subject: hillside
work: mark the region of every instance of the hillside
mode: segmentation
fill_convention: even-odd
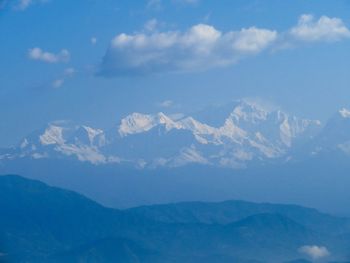
[[[300,253],[299,248],[306,245],[324,245],[331,253],[329,257],[335,260],[344,259],[350,241],[346,236],[350,232],[348,226],[349,220],[335,217],[318,212],[312,209],[288,205],[259,204],[240,201],[230,201],[219,203],[184,203],[143,207],[125,210],[118,210],[106,208],[74,192],[48,186],[40,182],[26,179],[13,175],[0,176],[0,208],[2,212],[0,227],[1,254],[4,259],[11,262],[113,262],[117,259],[121,262],[233,262],[278,262],[296,259],[307,256]]]

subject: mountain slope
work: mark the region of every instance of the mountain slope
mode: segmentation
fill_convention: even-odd
[[[0,176],[0,204],[2,215],[0,218],[0,230],[2,243],[7,244],[8,253],[15,257],[41,257],[69,247],[81,244],[113,234],[118,235],[126,225],[131,224],[135,221],[132,217],[125,216],[121,211],[105,208],[94,202],[76,193],[48,186],[40,182],[29,180],[16,176]]]
[[[182,204],[182,206],[191,208],[203,218],[206,209],[208,215],[218,213],[222,215],[227,213],[232,215],[237,212],[242,217],[226,224],[219,217],[216,222],[205,223],[199,219],[186,221],[179,217],[169,218],[168,222],[161,222],[151,219],[149,215],[137,214],[129,210],[124,211],[105,208],[73,192],[47,186],[37,181],[28,180],[17,176],[0,176],[0,208],[2,212],[0,227],[0,251],[11,262],[88,262],[105,262],[119,260],[126,263],[133,262],[235,262],[239,263],[256,262],[277,263],[302,257],[298,251],[300,246],[318,244],[328,247],[332,254],[330,259],[343,260],[350,241],[343,235],[338,239],[338,229],[328,226],[328,233],[320,233],[315,229],[322,229],[322,226],[311,228],[288,217],[288,211],[293,210],[306,211],[304,221],[322,225],[326,216],[304,208],[278,205],[273,209],[273,205],[269,205],[271,211],[285,211],[284,215],[274,213],[264,212],[264,205],[241,202],[230,212],[228,207],[222,209],[222,204],[203,204],[204,209],[199,213],[195,203]],[[252,206],[257,213],[244,217],[247,211],[252,211]],[[337,222],[337,218],[328,216],[327,220]]]
[[[150,219],[169,223],[173,222],[192,223],[219,224],[228,224],[256,214],[278,214],[289,218],[315,231],[326,233],[338,229],[339,233],[350,231],[350,221],[347,219],[337,218],[318,212],[317,210],[293,205],[280,205],[265,203],[254,203],[242,201],[226,201],[217,203],[199,202],[188,202],[162,205],[146,206],[133,208],[126,210],[131,213],[144,216]]]

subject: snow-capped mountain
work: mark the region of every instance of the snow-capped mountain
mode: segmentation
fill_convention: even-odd
[[[80,126],[65,122],[54,122],[47,125],[48,126],[42,130],[35,132],[22,140],[18,147],[13,148],[11,153],[5,157],[11,159],[29,157],[34,159],[49,158],[54,158],[73,157],[81,161],[87,161],[96,164],[106,163],[114,160],[106,157],[100,152],[100,148],[106,144],[106,140],[104,132],[100,129],[96,129],[86,126]],[[1,158],[4,159],[4,154]]]
[[[189,163],[200,163],[237,168],[244,167],[251,162],[269,161],[284,156],[293,147],[302,141],[309,140],[317,133],[321,126],[319,121],[301,119],[287,114],[279,110],[268,110],[256,104],[243,101],[232,103],[232,108],[222,120],[215,125],[206,124],[204,115],[197,112],[197,116],[202,116],[203,122],[189,116],[178,120],[174,120],[162,113],[151,115],[133,113],[122,120],[118,132],[122,140],[118,140],[114,148],[118,148],[118,142],[123,141],[128,143],[119,146],[123,149],[131,147],[128,151],[133,153],[133,158],[138,159],[143,163],[152,166],[164,165],[171,166],[177,166]],[[148,154],[140,154],[146,149]]]
[[[341,152],[350,155],[350,110],[342,108],[332,116],[320,133],[319,133],[311,143],[307,151],[313,155],[321,154],[325,154],[333,152]]]
[[[0,159],[4,161],[19,158],[70,158],[98,165],[109,164],[130,164],[140,167],[174,167],[194,163],[224,167],[241,168],[254,164],[270,163],[281,158],[287,158],[295,148],[311,141],[321,147],[330,141],[334,142],[333,137],[337,137],[338,142],[334,145],[339,149],[350,152],[350,137],[346,131],[350,129],[350,111],[343,109],[329,122],[321,132],[321,123],[316,120],[301,119],[290,115],[280,110],[267,109],[257,104],[241,100],[224,106],[207,109],[189,116],[185,116],[179,119],[163,113],[152,114],[132,113],[121,120],[116,129],[105,131],[91,127],[64,122],[53,122],[43,129],[28,136],[16,147],[0,152]]]

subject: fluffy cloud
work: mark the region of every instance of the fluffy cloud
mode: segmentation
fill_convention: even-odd
[[[100,75],[107,76],[138,75],[142,75],[165,72],[186,72],[201,71],[217,67],[230,66],[246,56],[257,54],[273,46],[272,50],[278,51],[295,46],[300,46],[300,43],[321,41],[326,42],[338,41],[350,37],[350,31],[341,19],[324,16],[317,19],[310,15],[302,15],[296,26],[283,32],[279,33],[274,30],[251,27],[235,31],[222,32],[209,24],[197,24],[185,31],[165,31],[161,32],[157,26],[158,21],[154,19],[146,23],[143,31],[132,34],[121,33],[113,38],[105,55],[99,71]],[[162,2],[154,0],[153,4]]]
[[[326,247],[313,245],[314,246],[304,246],[300,248],[299,247],[299,252],[304,254],[313,259],[313,260],[317,260],[328,256],[330,255],[330,253]]]
[[[60,52],[56,54],[45,51],[37,47],[33,48],[28,50],[28,57],[33,60],[43,61],[44,62],[49,63],[68,62],[70,59],[70,53],[65,49],[61,50]]]
[[[350,38],[350,32],[341,19],[337,18],[332,18],[325,16],[320,17],[317,21],[312,15],[304,14],[299,18],[298,25],[294,27],[290,30],[290,33],[295,39],[303,41],[338,41],[344,38]]]
[[[239,31],[230,31],[225,33],[221,32],[212,26],[204,24],[198,24],[184,32],[174,31],[127,34],[123,33],[118,35],[112,40],[109,48],[104,58],[101,70],[101,75],[114,76],[132,74],[146,74],[160,72],[176,72],[199,71],[215,67],[231,65],[244,56],[258,53],[265,49],[277,39],[277,32],[273,30],[261,29],[255,27],[245,28]]]

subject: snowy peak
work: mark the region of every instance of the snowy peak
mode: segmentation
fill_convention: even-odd
[[[146,141],[160,141],[156,137],[162,135],[163,147],[170,148],[167,139],[180,142],[172,144],[172,152],[176,154],[166,158],[154,152],[148,156],[143,158],[144,166],[148,163],[166,164],[185,163],[183,159],[187,157],[189,162],[195,162],[222,166],[245,167],[246,163],[261,160],[278,158],[283,156],[296,144],[301,140],[310,139],[320,127],[320,122],[316,121],[297,118],[279,110],[268,109],[256,103],[248,102],[243,100],[234,102],[221,108],[217,106],[213,112],[220,112],[219,117],[223,120],[221,125],[212,125],[205,123],[205,116],[210,116],[208,109],[204,114],[199,113],[201,121],[191,116],[187,116],[176,120],[163,113],[151,114],[134,113],[122,119],[118,131],[121,138],[130,137],[135,134],[139,134],[136,144],[129,142],[135,152],[143,152],[147,145]],[[184,144],[180,139],[184,132],[193,136],[192,141]],[[204,158],[190,158],[188,152],[194,153]],[[146,159],[150,156],[156,156],[155,160]],[[178,144],[183,146],[176,148]],[[143,142],[142,135],[145,138]]]
[[[45,128],[43,133],[39,135],[39,140],[42,145],[61,145],[67,143],[72,143],[92,145],[100,145],[104,143],[104,134],[103,130],[99,129],[95,129],[85,125],[79,126],[80,125],[59,124],[53,123],[55,124],[49,124],[47,128]]]
[[[50,126],[46,128],[43,134],[39,136],[40,141],[42,145],[63,144],[65,141],[63,137],[63,128],[58,126],[52,125],[48,125]]]
[[[132,113],[132,114],[128,116],[121,120],[121,123],[118,130],[120,135],[122,136],[126,136],[130,134],[132,134],[144,132],[149,130],[156,126],[157,124],[155,118],[153,117],[155,116],[138,113]]]
[[[325,126],[312,143],[312,148],[311,152],[314,154],[336,151],[341,150],[346,154],[350,154],[350,111],[344,108],[342,108],[331,117]]]
[[[51,158],[74,157],[81,161],[87,161],[95,164],[106,163],[108,158],[107,158],[100,152],[99,148],[105,145],[106,141],[105,136],[103,131],[99,129],[95,129],[88,126],[74,124],[66,122],[53,122],[41,131],[36,132],[24,139],[20,144],[18,148],[19,149],[17,153],[15,153],[15,157],[30,157],[36,159]]]
[[[342,109],[336,114],[320,132],[322,127],[319,121],[299,118],[277,109],[262,106],[256,103],[243,100],[233,102],[227,105],[212,107],[188,116],[182,114],[180,118],[175,118],[162,112],[153,114],[133,113],[120,120],[118,128],[106,132],[101,129],[95,128],[85,125],[79,125],[69,122],[53,122],[43,129],[27,137],[16,147],[7,153],[0,155],[0,160],[22,158],[44,158],[63,159],[68,158],[99,165],[115,163],[124,163],[141,168],[155,168],[161,166],[171,167],[186,165],[191,163],[234,168],[243,168],[252,165],[276,162],[282,159],[289,159],[306,144],[313,143],[312,153],[321,148],[330,148],[350,152],[350,111]]]
[[[100,129],[95,129],[88,126],[82,125],[83,126],[78,126],[73,130],[69,141],[73,143],[90,145],[91,146],[103,146],[106,142],[104,131]]]
[[[139,133],[146,132],[150,130],[160,124],[165,126],[166,130],[170,130],[174,128],[179,128],[177,124],[170,118],[161,112],[155,115],[137,113],[133,113],[122,119],[118,131],[121,137],[125,136]]]
[[[294,141],[305,135],[310,135],[310,133],[315,133],[321,126],[320,121],[314,120],[301,119],[290,115],[278,109],[274,109],[262,106],[260,104],[252,102],[243,101],[238,102],[226,121],[227,124],[229,119],[233,124],[246,132],[249,136],[253,136],[253,134],[261,134],[267,140],[278,144],[283,147],[291,147]]]
[[[243,101],[236,102],[238,103],[236,107],[235,107],[230,115],[231,119],[235,120],[238,123],[244,121],[244,122],[257,123],[266,120],[268,115],[271,112],[262,106],[256,103],[249,102],[245,100],[241,100]]]

